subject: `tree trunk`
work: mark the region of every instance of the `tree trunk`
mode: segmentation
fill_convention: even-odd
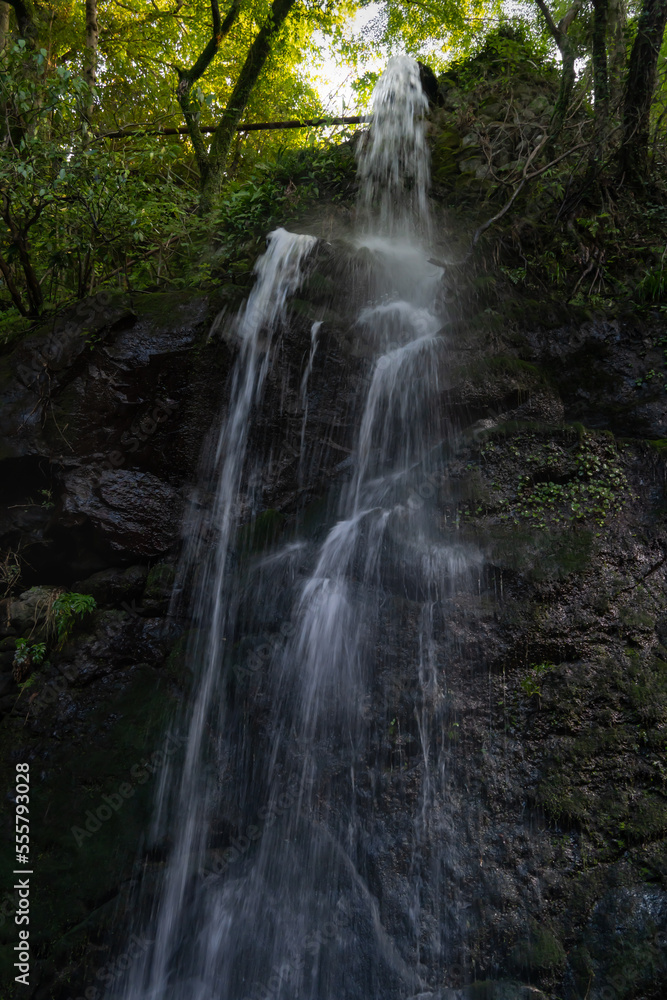
[[[667,0],[645,0],[639,19],[637,35],[630,56],[626,85],[623,115],[623,138],[619,156],[622,174],[632,183],[644,181],[648,168],[648,157],[650,110],[657,79],[657,63],[667,20]]]
[[[33,0],[8,0],[9,5],[14,8],[19,36],[24,38],[33,47],[36,40],[35,12]]]
[[[591,159],[591,168],[604,159],[605,137],[608,128],[609,114],[609,101],[610,97],[607,56],[607,46],[608,0],[593,0],[594,15],[593,28],[592,51],[594,98],[595,130],[594,144]]]
[[[208,154],[207,168],[201,182],[199,212],[204,215],[213,207],[219,196],[225,165],[236,130],[247,105],[251,93],[263,69],[271,50],[273,39],[280,29],[297,0],[274,0],[267,20],[253,41],[235,87],[215,132]]]
[[[9,4],[0,0],[0,52],[4,51],[9,32]]]
[[[594,98],[596,125],[598,132],[606,125],[609,111],[609,85],[606,41],[607,37],[608,11],[608,0],[593,0],[594,14],[592,49],[594,92]]]
[[[178,70],[179,82],[176,93],[177,98],[181,107],[194,150],[199,172],[200,188],[204,182],[208,167],[208,154],[198,120],[198,109],[191,100],[191,88],[205,72],[217,54],[221,43],[233,26],[240,12],[240,0],[234,0],[225,18],[221,20],[218,0],[211,0],[212,29],[211,38],[190,70]]]
[[[610,103],[615,112],[620,106],[622,100],[623,82],[627,59],[626,54],[626,42],[627,20],[624,0],[608,0],[607,19],[607,36]]]
[[[4,278],[6,286],[17,309],[22,316],[28,316],[28,311],[24,305],[19,291],[13,279],[13,275],[9,266],[2,255],[0,253],[0,271]]]
[[[562,60],[562,67],[560,89],[552,117],[550,129],[550,144],[552,147],[562,128],[566,117],[575,81],[575,65],[576,51],[567,34],[568,29],[580,10],[583,0],[575,0],[572,6],[560,21],[556,23],[544,0],[535,0],[545,19],[548,28],[559,50]]]
[[[94,108],[92,94],[97,82],[98,44],[99,33],[97,15],[97,0],[86,0],[85,10],[86,18],[86,48],[84,66],[84,77],[91,91],[90,102],[84,111],[89,122],[92,117]]]
[[[29,304],[28,316],[38,316],[41,312],[43,301],[43,297],[39,280],[31,261],[28,234],[29,227],[36,222],[39,216],[39,211],[22,227],[18,225],[12,214],[10,199],[7,193],[3,192],[2,204],[0,214],[9,231],[11,241],[16,251],[26,279],[26,291]]]
[[[561,132],[568,110],[575,81],[575,63],[576,53],[568,38],[564,33],[560,33],[556,40],[562,59],[561,79],[559,93],[554,109],[550,126],[550,137],[552,144]]]

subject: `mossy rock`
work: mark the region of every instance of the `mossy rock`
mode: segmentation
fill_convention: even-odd
[[[162,562],[154,565],[148,572],[144,594],[144,599],[151,601],[159,601],[170,597],[175,577],[175,570],[173,564]]]
[[[594,536],[590,530],[579,528],[575,530],[534,530],[527,526],[496,525],[486,530],[484,541],[489,561],[497,567],[519,572],[529,580],[539,581],[564,579],[571,575],[583,573],[590,565],[594,550]]]
[[[53,942],[63,940],[62,972],[69,946],[80,953],[87,935],[74,933],[69,945],[66,936],[89,918],[129,878],[141,838],[150,821],[156,782],[166,761],[160,757],[166,725],[173,712],[173,700],[166,686],[150,666],[140,663],[117,677],[117,683],[106,685],[104,700],[90,688],[69,688],[67,694],[74,708],[63,722],[62,709],[43,708],[44,726],[50,732],[60,725],[62,738],[53,742],[47,759],[41,752],[41,737],[24,726],[24,716],[5,721],[0,744],[3,759],[9,762],[11,746],[26,759],[36,759],[42,772],[31,792],[31,815],[35,820],[30,846],[39,866],[39,891],[31,901],[31,941],[35,946],[34,958],[50,949]],[[15,926],[8,920],[0,929],[3,954],[15,944]],[[0,855],[9,868],[12,845],[6,837]],[[33,971],[39,975],[38,963]]]
[[[458,173],[458,162],[457,157],[462,147],[460,134],[454,127],[447,127],[438,133],[433,145],[431,167],[433,179],[437,182],[444,183],[448,181]]]
[[[566,962],[566,954],[563,946],[560,941],[549,928],[535,921],[531,921],[527,939],[519,942],[512,951],[511,962],[514,968],[521,971],[530,980],[540,977],[545,974],[553,976],[559,974],[564,969]]]
[[[81,581],[75,582],[71,588],[74,592],[92,596],[99,606],[132,601],[140,596],[147,577],[147,569],[142,566],[131,566],[124,570],[113,568],[100,571]]]
[[[652,840],[660,836],[664,837],[667,833],[667,800],[657,794],[646,793],[633,803],[632,809],[625,824],[625,829],[629,837],[643,842]]]
[[[250,552],[263,550],[268,545],[275,541],[285,523],[285,516],[277,510],[270,508],[260,514],[248,524],[240,528],[237,537],[237,545],[240,550]]]

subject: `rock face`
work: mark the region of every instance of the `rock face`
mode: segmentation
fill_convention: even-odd
[[[661,325],[575,319],[556,327],[530,323],[505,337],[452,328],[441,378],[443,413],[456,432],[442,475],[424,494],[440,511],[443,531],[475,544],[480,552],[478,584],[437,608],[434,635],[448,696],[440,737],[443,764],[452,778],[437,823],[445,870],[433,872],[421,857],[423,920],[440,919],[449,957],[445,982],[430,977],[434,957],[415,933],[410,911],[415,872],[401,845],[420,796],[423,754],[414,708],[417,682],[413,637],[419,579],[386,579],[381,667],[369,712],[370,750],[359,784],[359,810],[369,817],[364,874],[384,932],[425,987],[413,1000],[529,1000],[535,998],[658,1000],[664,996],[667,933],[665,751],[667,712],[667,613],[665,609],[665,394],[642,375],[662,364]],[[197,479],[197,458],[224,402],[235,339],[224,322],[207,338],[224,300],[195,295],[155,295],[95,304],[56,334],[37,334],[3,359],[0,367],[3,588],[0,628],[0,703],[7,788],[17,761],[29,761],[34,779],[32,848],[41,880],[34,904],[32,997],[56,1000],[81,995],[113,972],[114,943],[109,928],[123,926],[138,878],[155,879],[163,856],[142,853],[154,786],[183,750],[183,736],[167,727],[187,695],[190,679],[182,654],[188,623],[169,604],[184,505]],[[272,362],[262,406],[253,424],[239,553],[288,537],[296,521],[317,527],[329,491],[345,478],[358,418],[354,404],[369,364],[358,353],[350,323],[355,296],[349,250],[321,247],[311,275],[292,307]],[[63,590],[92,595],[98,608],[60,645],[49,635],[48,602]],[[48,643],[48,658],[18,687],[11,672],[17,638]],[[4,995],[12,996],[13,906],[1,905]],[[305,394],[302,388],[313,320],[324,321]],[[8,865],[13,812],[3,818]]]

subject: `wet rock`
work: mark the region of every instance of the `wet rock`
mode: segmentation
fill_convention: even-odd
[[[34,642],[42,641],[46,638],[48,630],[53,628],[53,623],[49,621],[53,603],[61,589],[54,587],[34,587],[20,595],[18,599],[12,601],[8,606],[8,616],[10,624],[16,633]]]
[[[76,582],[72,585],[72,590],[77,593],[87,594],[94,597],[98,606],[121,605],[125,602],[135,601],[141,594],[149,571],[143,566],[131,566],[126,569],[113,568],[100,571],[84,580]]]
[[[16,683],[11,673],[3,673],[0,679],[0,699],[2,699],[12,691],[16,689]]]
[[[661,439],[667,435],[667,397],[661,381],[650,376],[651,372],[660,371],[663,363],[661,340],[664,334],[659,323],[648,328],[628,320],[604,319],[552,329],[533,329],[526,333],[527,349],[525,355],[543,367],[548,366],[551,381],[563,400],[565,420],[579,421],[590,427],[607,428],[616,434]]]
[[[80,469],[65,475],[60,523],[64,525],[80,525],[88,521],[112,551],[137,556],[156,556],[170,549],[178,534],[181,509],[180,497],[176,490],[150,473],[121,469],[104,471],[99,476]]]
[[[159,563],[150,568],[148,574],[143,595],[143,605],[147,613],[162,614],[166,612],[170,601],[175,577],[175,570],[173,565],[169,563]]]
[[[667,891],[656,886],[620,887],[609,892],[596,905],[585,933],[584,943],[591,969],[591,1000],[604,1000],[611,984],[620,1000],[624,1000],[650,990],[652,984],[667,975]]]
[[[468,546],[486,555],[478,573],[432,608],[432,684],[421,683],[417,623],[430,579],[403,541],[399,520],[386,542],[406,557],[400,573],[380,581],[379,671],[364,711],[371,749],[354,761],[363,834],[355,846],[369,895],[350,889],[365,938],[337,951],[339,962],[380,942],[392,959],[385,978],[397,996],[433,1000],[539,1000],[545,996],[604,1000],[611,987],[621,1000],[662,997],[667,821],[662,795],[666,684],[664,457],[657,447],[617,443],[601,429],[660,438],[665,425],[665,397],[638,380],[660,357],[652,337],[626,321],[585,322],[571,317],[554,332],[526,322],[512,343],[494,334],[492,358],[474,362],[490,345],[467,330],[452,371],[443,373],[443,414],[468,431],[449,447],[446,476],[418,495],[441,515],[441,550]],[[99,342],[49,362],[50,391],[26,353],[26,378],[0,375],[6,445],[2,521],[7,539],[29,536],[45,570],[35,581],[46,598],[60,582],[105,604],[21,693],[10,681],[15,636],[32,627],[36,598],[22,586],[0,605],[0,711],[12,712],[3,722],[4,760],[19,752],[43,771],[34,812],[42,818],[44,908],[36,919],[60,949],[42,990],[50,997],[54,975],[89,985],[103,963],[98,952],[114,912],[104,903],[132,880],[137,845],[149,824],[152,773],[118,814],[78,846],[70,832],[149,760],[190,679],[182,624],[165,616],[183,495],[208,428],[221,409],[234,344],[223,339],[203,345],[210,317],[201,295],[137,301],[110,317]],[[314,538],[334,516],[322,496],[345,485],[356,426],[355,395],[368,368],[342,306],[326,318],[307,390],[307,423],[301,388],[312,320],[325,307],[334,265],[324,252],[298,315],[290,317],[276,350],[250,444],[255,478],[242,504],[248,524],[235,543],[244,554],[288,538],[298,520]],[[410,840],[423,803],[424,754],[436,754],[449,780],[445,800],[434,809],[433,848]],[[599,460],[581,518],[571,510],[582,453]],[[461,137],[452,125],[437,138],[434,163],[446,173],[458,154]],[[424,982],[466,983],[466,967],[491,980],[419,994],[404,972],[419,967]],[[430,978],[428,970],[453,967],[464,956],[457,979]],[[354,295],[350,254],[336,279]],[[366,995],[360,960],[355,959],[355,998]],[[527,482],[541,503],[532,507],[518,502]],[[157,402],[180,404],[159,422],[153,415]],[[270,691],[247,709],[259,715],[270,707]],[[41,490],[53,489],[54,508],[41,508]],[[532,979],[537,986],[502,980],[502,974]],[[115,450],[121,466],[99,470]],[[75,948],[68,929],[83,923]],[[599,430],[561,426],[565,419]]]
[[[511,356],[497,356],[470,362],[448,374],[448,380],[453,383],[448,395],[451,404],[463,411],[469,420],[482,413],[495,412],[496,419],[500,421],[513,419],[540,420],[553,424],[561,423],[564,413],[564,407],[556,388],[541,368]]]
[[[527,938],[516,945],[510,957],[510,962],[518,972],[522,972],[525,978],[539,978],[543,976],[559,976],[563,972],[566,961],[566,953],[561,943],[549,928],[532,921]]]
[[[547,1000],[546,995],[535,987],[517,982],[509,981],[499,981],[495,982],[487,980],[473,983],[469,986],[458,989],[445,989],[432,993],[421,993],[409,1000]]]
[[[431,106],[440,102],[440,93],[438,85],[438,81],[432,69],[426,63],[418,62],[419,72],[422,88]]]

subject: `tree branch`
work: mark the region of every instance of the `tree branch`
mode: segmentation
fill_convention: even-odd
[[[13,277],[10,268],[1,253],[0,256],[0,270],[4,278],[7,288],[16,307],[21,315],[25,317],[28,316],[28,312],[23,304],[20,293],[13,280]]]
[[[206,174],[203,178],[200,212],[204,213],[210,208],[218,193],[221,179],[231,143],[249,99],[251,93],[263,69],[271,50],[273,39],[279,31],[297,0],[273,0],[267,19],[253,41],[232,93],[215,133],[210,147]]]
[[[575,2],[568,12],[563,17],[558,24],[559,30],[564,34],[566,34],[570,26],[573,22],[581,9],[584,0],[575,0]]]
[[[176,94],[184,116],[188,132],[192,141],[201,177],[205,178],[208,171],[208,153],[197,118],[198,109],[191,100],[191,87],[204,73],[218,52],[221,43],[231,29],[241,9],[241,0],[234,0],[223,22],[221,22],[218,0],[211,0],[212,28],[211,38],[190,70],[177,69],[179,80]]]
[[[559,35],[559,28],[553,18],[544,0],[535,0],[544,17],[548,27],[554,39],[558,45]]]
[[[560,91],[553,113],[551,125],[551,141],[555,141],[563,126],[575,80],[574,64],[575,60],[575,50],[567,35],[567,31],[581,9],[583,0],[575,0],[574,4],[557,24],[544,0],[534,0],[544,17],[548,28],[561,54],[562,60],[562,67]]]
[[[493,224],[501,219],[511,207],[516,198],[523,188],[529,178],[527,172],[530,164],[548,140],[549,136],[546,133],[530,154],[525,163],[521,181],[509,199],[500,211],[480,226],[474,233],[470,248],[465,259],[468,260],[472,254],[477,243],[482,234]],[[546,168],[538,172],[543,172]]]
[[[270,122],[248,123],[236,126],[236,132],[247,132],[265,130],[273,130],[310,127],[324,127],[336,125],[359,124],[371,123],[373,119],[369,116],[350,116],[346,117],[325,117],[313,119],[290,120]],[[121,139],[135,137],[164,135],[168,136],[181,135],[189,135],[189,130],[185,127],[159,127],[155,129],[127,128],[127,127],[111,132],[96,134],[95,139]],[[199,131],[203,134],[215,133],[219,126],[199,126]]]

